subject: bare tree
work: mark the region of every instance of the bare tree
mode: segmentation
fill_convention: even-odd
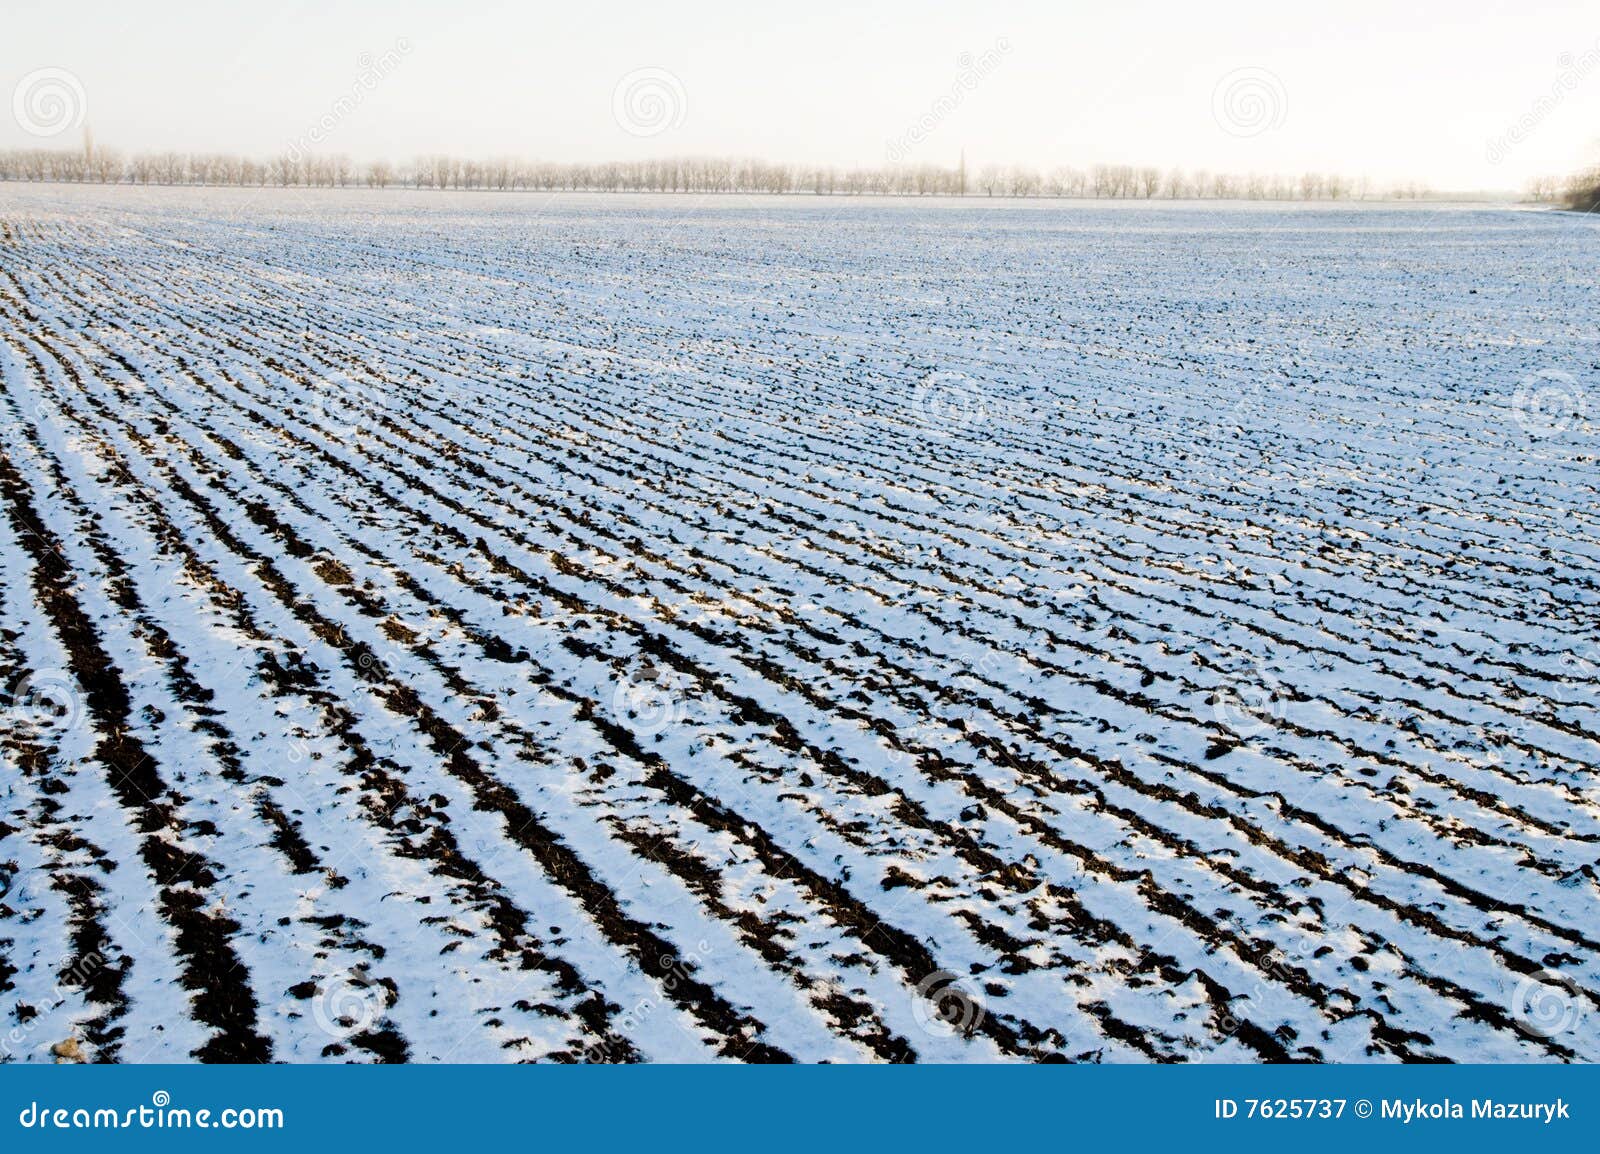
[[[1010,195],[1020,197],[1033,197],[1039,194],[1041,183],[1039,176],[1034,170],[1019,166],[1013,168],[1009,174],[1008,179]]]
[[[93,178],[101,183],[114,183],[121,179],[123,168],[122,160],[116,152],[102,147],[97,147],[93,152],[90,162]]]
[[[356,165],[345,155],[306,155],[293,150],[264,162],[220,153],[143,153],[127,158],[87,142],[82,150],[0,150],[0,180],[129,182],[142,183],[342,188],[360,184],[380,190],[399,183],[420,189],[717,192],[936,196],[962,195],[971,186],[988,196],[1129,198],[1234,197],[1289,199],[1367,197],[1369,182],[1309,172],[1297,178],[1172,170],[1163,177],[1158,167],[1099,164],[1088,170],[1065,165],[1044,173],[1027,166],[985,165],[970,186],[964,155],[956,168],[925,164],[839,170],[827,165],[800,167],[754,159],[715,157],[673,157],[593,164],[527,162],[505,157],[483,160],[437,155],[422,157],[399,169],[384,159]],[[1560,184],[1547,177],[1530,185],[1529,196],[1544,201],[1556,197]],[[1407,183],[1392,190],[1395,197],[1413,198],[1429,195],[1424,187]]]
[[[1567,208],[1574,211],[1589,213],[1600,211],[1600,167],[1576,174],[1563,183],[1562,200]]]

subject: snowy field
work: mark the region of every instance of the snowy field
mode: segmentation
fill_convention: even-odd
[[[1600,513],[1594,425],[1600,416],[1596,221],[1495,207],[1266,206],[150,190],[0,185],[0,734],[0,1059],[481,1061],[1584,1060],[1600,1059]]]

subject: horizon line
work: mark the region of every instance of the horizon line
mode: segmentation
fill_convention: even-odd
[[[964,159],[956,165],[897,162],[875,165],[804,163],[728,154],[688,154],[636,160],[562,161],[502,154],[488,157],[432,152],[399,162],[386,158],[356,161],[347,154],[309,153],[293,145],[268,157],[220,151],[163,149],[123,152],[98,146],[87,132],[83,148],[0,148],[0,182],[329,188],[402,186],[419,190],[729,193],[1045,199],[1341,201],[1504,198],[1539,203],[1559,200],[1561,178],[1538,178],[1521,188],[1438,188],[1419,180],[1382,181],[1333,170],[1242,172],[1197,167],[1099,163],[1087,165],[986,164],[970,170]]]

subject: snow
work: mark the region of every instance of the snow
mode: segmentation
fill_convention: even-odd
[[[1595,1060],[1600,983],[1597,511],[1594,221],[1490,206],[1124,204],[127,189],[0,185],[0,416],[11,475],[0,532],[0,678],[8,689],[0,844],[0,1023],[24,1035],[5,1055],[40,1062],[70,1034],[94,1057],[147,1062],[257,1053],[288,1061],[737,1060]],[[56,557],[166,793],[134,805],[110,786],[102,717],[39,578]],[[171,908],[188,894],[237,962],[209,970]],[[61,988],[93,929],[120,984]],[[207,868],[180,880],[148,865],[152,840]],[[73,701],[58,717],[25,688],[53,678]]]

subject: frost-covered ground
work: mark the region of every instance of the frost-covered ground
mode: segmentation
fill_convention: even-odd
[[[1600,1058],[1600,547],[1596,221],[1489,207],[1083,205],[88,189],[0,186],[0,727],[0,1023],[4,1058],[150,1060],[1543,1060]]]

